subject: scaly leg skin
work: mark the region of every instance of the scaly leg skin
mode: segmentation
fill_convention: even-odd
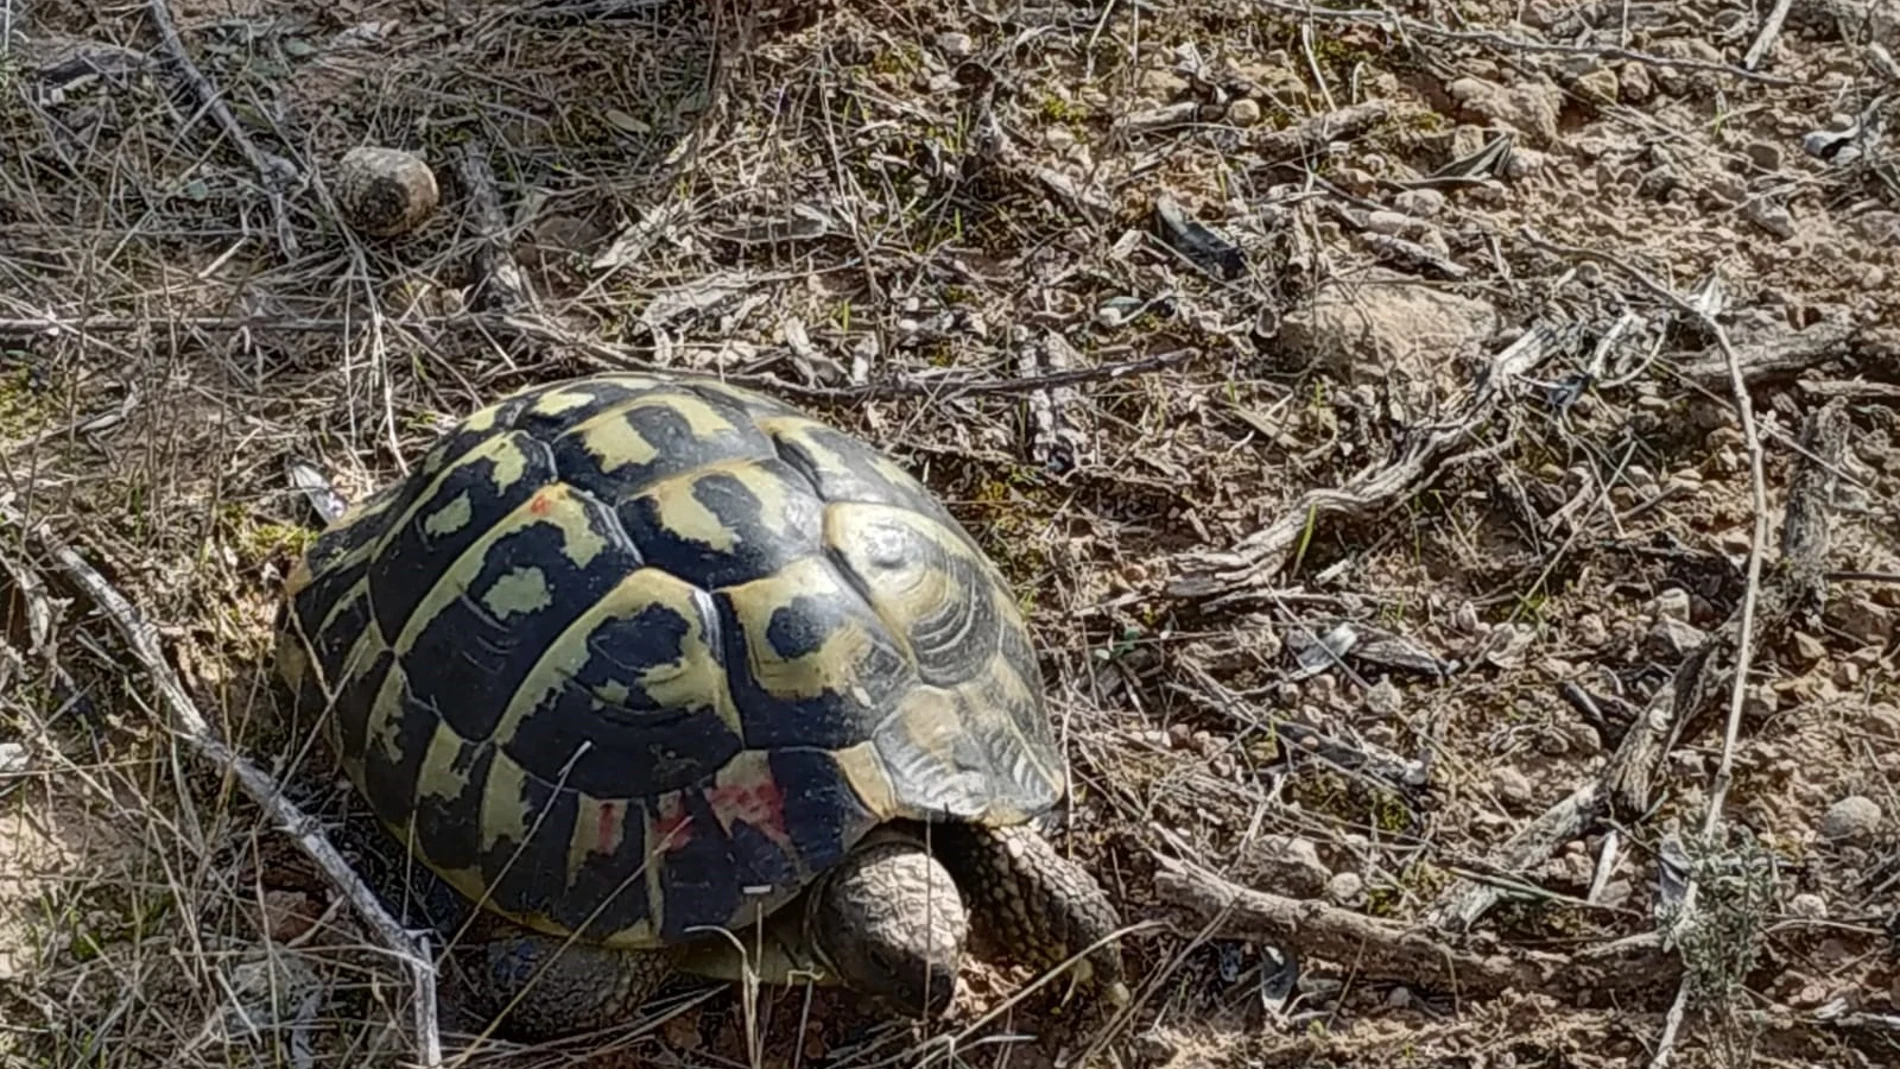
[[[1090,872],[1063,856],[1030,825],[991,828],[959,823],[933,825],[928,832],[933,850],[954,873],[968,902],[973,936],[988,956],[1011,957],[1040,971],[1048,971],[1114,933],[1121,925],[1119,912]],[[1129,999],[1118,940],[1109,940],[1076,962],[1071,971],[1078,980],[1098,984],[1111,1005],[1124,1005]]]
[[[505,1015],[497,1033],[518,1041],[533,1042],[562,1038],[628,1022],[675,971],[675,954],[670,950],[619,950],[550,936],[498,920],[460,951],[457,992],[463,1014],[475,1017],[478,1029]]]

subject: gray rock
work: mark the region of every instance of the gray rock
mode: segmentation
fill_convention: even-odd
[[[1658,618],[1668,618],[1689,623],[1692,603],[1688,591],[1678,588],[1671,588],[1661,593],[1653,602],[1652,611]]]
[[[1827,839],[1839,841],[1865,840],[1878,830],[1883,817],[1880,807],[1873,800],[1861,795],[1854,795],[1842,799],[1830,807],[1820,821],[1820,833]]]
[[[1367,691],[1365,702],[1368,711],[1385,718],[1396,717],[1402,711],[1403,703],[1400,691],[1388,678],[1382,678]]]
[[[1645,637],[1644,648],[1647,655],[1655,659],[1671,661],[1678,660],[1704,645],[1708,637],[1706,632],[1687,623],[1673,618],[1665,617],[1657,620]]]
[[[1358,903],[1363,895],[1364,881],[1356,872],[1342,871],[1332,876],[1327,884],[1326,893],[1333,902],[1340,905],[1353,905]]]
[[[1418,189],[1403,192],[1396,195],[1392,203],[1396,209],[1414,217],[1429,219],[1439,214],[1445,206],[1445,196],[1441,191],[1434,189]]]
[[[1320,366],[1349,383],[1398,379],[1427,383],[1452,374],[1462,359],[1478,353],[1499,324],[1496,311],[1488,304],[1416,284],[1416,280],[1388,271],[1372,271],[1354,280],[1337,282],[1320,290],[1310,304],[1286,313],[1279,340],[1295,355]]]
[[[967,58],[975,53],[975,44],[973,38],[967,34],[953,31],[939,34],[936,40],[937,49],[948,58],[957,59]]]
[[[1521,810],[1529,807],[1533,799],[1532,788],[1530,783],[1523,773],[1514,767],[1506,766],[1496,769],[1492,774],[1492,786],[1500,801],[1508,808],[1514,810]]]
[[[1319,859],[1315,844],[1302,837],[1266,836],[1258,845],[1251,859],[1268,889],[1280,894],[1298,898],[1316,897],[1325,892],[1332,874]]]
[[[1828,914],[1827,902],[1819,894],[1809,893],[1801,893],[1793,896],[1788,902],[1788,912],[1794,916],[1815,919],[1824,919]]]

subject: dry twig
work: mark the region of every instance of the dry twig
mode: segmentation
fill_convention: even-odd
[[[217,768],[229,770],[244,791],[319,868],[356,909],[390,952],[410,969],[413,985],[416,1040],[422,1067],[431,1069],[442,1064],[435,994],[435,970],[428,952],[387,911],[325,836],[317,822],[301,812],[263,770],[231,748],[208,723],[171,668],[153,628],[135,607],[43,521],[33,522],[7,502],[0,502],[0,519],[39,543],[76,587],[86,594],[112,621],[152,680],[177,723],[172,729],[198,756]]]

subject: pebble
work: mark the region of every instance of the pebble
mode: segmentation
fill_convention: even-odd
[[[1439,214],[1445,206],[1445,195],[1436,189],[1418,189],[1405,191],[1395,196],[1393,202],[1396,209],[1414,217],[1423,218],[1432,218]]]
[[[1262,116],[1262,109],[1258,102],[1248,98],[1240,98],[1231,102],[1226,109],[1226,117],[1228,122],[1237,127],[1250,127],[1260,123]]]
[[[1389,678],[1382,678],[1366,693],[1365,704],[1369,711],[1383,718],[1397,717],[1403,709],[1402,694]]]
[[[1698,628],[1672,617],[1664,617],[1657,620],[1645,637],[1644,645],[1645,651],[1649,656],[1664,660],[1677,660],[1701,648],[1707,641],[1707,633]]]
[[[24,772],[28,765],[28,753],[24,744],[14,742],[0,743],[0,777],[10,776]]]
[[[1608,628],[1600,615],[1590,613],[1579,617],[1575,623],[1576,639],[1580,644],[1590,647],[1599,647],[1605,645],[1610,639]]]
[[[1333,902],[1342,905],[1352,905],[1358,902],[1364,890],[1364,881],[1358,874],[1350,871],[1342,871],[1331,876],[1327,884],[1326,893]]]
[[[1793,636],[1794,653],[1803,664],[1811,665],[1817,663],[1826,657],[1827,651],[1824,643],[1816,637],[1803,632],[1795,632]]]
[[[1830,807],[1823,816],[1820,823],[1821,834],[1829,840],[1860,840],[1871,836],[1878,828],[1882,819],[1881,808],[1872,800],[1862,795],[1853,795],[1842,799]]]
[[[1528,806],[1532,799],[1532,789],[1528,780],[1520,770],[1507,766],[1494,770],[1492,774],[1492,785],[1501,802],[1509,809],[1520,809]]]
[[[1270,836],[1263,839],[1253,854],[1269,890],[1292,897],[1309,898],[1323,894],[1333,876],[1319,859],[1315,843],[1303,838],[1279,836]]]
[[[1642,64],[1633,62],[1621,65],[1618,71],[1621,95],[1624,100],[1631,103],[1640,103],[1649,99],[1653,92],[1653,84],[1650,74]]]
[[[975,44],[973,38],[968,34],[952,31],[939,34],[936,40],[938,50],[947,57],[957,59],[967,58],[975,53]]]
[[[1578,77],[1575,84],[1576,92],[1587,99],[1599,101],[1614,102],[1619,98],[1620,86],[1616,71],[1606,68],[1601,68]]]
[[[1755,141],[1746,146],[1744,152],[1755,165],[1767,171],[1776,171],[1782,166],[1782,152],[1778,145],[1764,141]]]
[[[1788,903],[1788,912],[1794,916],[1815,919],[1824,919],[1828,913],[1826,902],[1818,893],[1801,893],[1793,896]]]
[[[1689,623],[1691,615],[1691,599],[1688,591],[1680,588],[1671,588],[1659,594],[1651,606],[1655,616]]]
[[[1418,225],[1416,220],[1409,216],[1399,212],[1378,210],[1368,213],[1366,224],[1367,228],[1376,233],[1391,235],[1400,235]]]

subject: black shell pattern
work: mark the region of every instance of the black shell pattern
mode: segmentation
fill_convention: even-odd
[[[409,477],[368,498],[321,535],[292,579],[281,621],[280,670],[302,709],[323,716],[347,773],[385,824],[452,885],[497,912],[544,931],[622,947],[677,942],[704,926],[739,927],[779,907],[879,822],[893,818],[1019,823],[1059,802],[1067,781],[1043,706],[1041,677],[1021,615],[1000,573],[929,491],[872,447],[768,397],[708,380],[611,373],[523,390],[466,418],[424,454]]]

